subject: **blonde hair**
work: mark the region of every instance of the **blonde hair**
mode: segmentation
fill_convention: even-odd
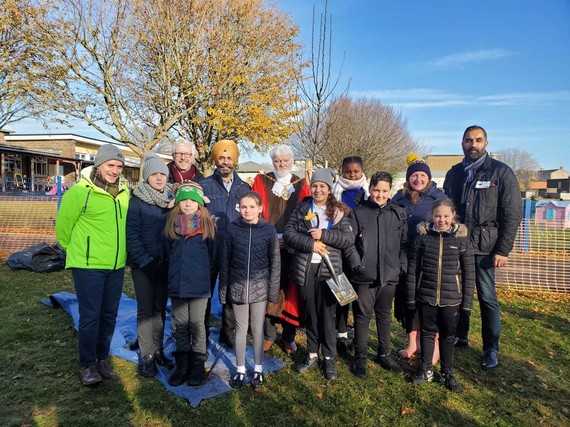
[[[215,222],[215,217],[209,213],[206,207],[198,204],[198,210],[201,214],[200,221],[200,226],[203,231],[202,236],[202,240],[213,239],[216,231]],[[166,236],[172,239],[176,239],[180,236],[175,232],[176,222],[178,215],[183,214],[179,203],[169,212],[166,223],[165,232]]]

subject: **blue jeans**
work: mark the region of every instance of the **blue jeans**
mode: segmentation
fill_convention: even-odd
[[[119,304],[123,288],[124,268],[116,270],[84,269],[73,268],[72,273],[78,301],[79,317],[79,323],[78,330],[80,363],[82,367],[88,367],[94,365],[96,361],[106,359],[109,354],[111,342],[115,327]]]
[[[483,351],[499,351],[500,326],[500,307],[496,293],[495,280],[495,269],[493,265],[493,255],[475,255],[476,282],[476,286],[480,308],[482,324],[482,331]],[[460,310],[460,315],[456,331],[457,337],[461,339],[467,339],[469,330],[470,318],[470,313]]]

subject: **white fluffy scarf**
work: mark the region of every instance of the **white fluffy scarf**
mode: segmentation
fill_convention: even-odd
[[[369,195],[368,188],[369,184],[366,178],[365,174],[363,174],[360,180],[349,180],[340,175],[333,187],[332,191],[334,196],[338,201],[342,202],[342,193],[346,190],[352,190],[360,188],[363,188],[365,193],[365,199],[368,199]]]

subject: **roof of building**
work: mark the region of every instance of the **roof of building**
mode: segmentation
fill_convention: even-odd
[[[569,206],[570,205],[570,201],[557,201],[545,200],[541,200],[536,203],[536,207],[543,207],[549,205],[547,204],[551,204],[557,207],[561,208],[565,208]]]

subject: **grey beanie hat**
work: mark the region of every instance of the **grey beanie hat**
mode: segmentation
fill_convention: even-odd
[[[101,146],[98,151],[95,157],[94,162],[94,166],[97,167],[107,162],[108,161],[115,160],[125,163],[125,158],[123,154],[122,154],[117,146],[113,144],[107,144]]]
[[[169,170],[166,164],[156,153],[151,151],[146,153],[145,152],[143,170],[142,174],[144,181],[147,181],[148,177],[156,173],[164,174],[167,178],[169,175]]]
[[[324,182],[332,189],[334,182],[334,178],[335,176],[334,171],[328,168],[323,168],[315,171],[312,175],[310,180],[311,186],[315,182]]]

